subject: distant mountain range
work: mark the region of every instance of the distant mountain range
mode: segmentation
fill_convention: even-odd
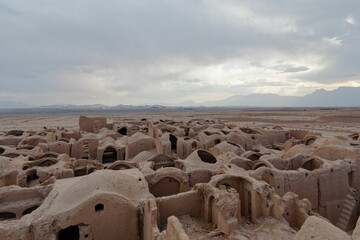
[[[222,106],[231,107],[360,107],[360,87],[341,87],[335,90],[329,91],[321,89],[302,97],[296,96],[282,96],[274,94],[261,94],[239,95],[232,96],[223,100],[198,103],[188,101],[178,104],[182,106],[200,106],[211,107],[209,106],[218,107]]]
[[[175,105],[170,106],[154,105],[126,105],[120,104],[116,106],[109,106],[100,104],[88,105],[69,105],[65,104],[41,106],[32,106],[24,103],[5,101],[0,101],[0,109],[27,109],[31,108],[44,109],[71,109],[75,110],[84,109],[160,109],[170,107],[170,108],[193,107],[360,107],[360,87],[341,87],[335,90],[328,91],[321,89],[302,97],[296,96],[282,96],[274,94],[261,94],[239,95],[235,95],[222,100],[197,103],[191,100],[185,101]]]

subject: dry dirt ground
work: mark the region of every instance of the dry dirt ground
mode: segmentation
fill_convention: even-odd
[[[65,110],[31,111],[0,111],[0,131],[6,131],[14,129],[31,130],[37,130],[45,127],[49,128],[64,127],[68,129],[74,129],[78,128],[78,119],[81,114],[89,116],[102,116],[107,117],[111,121],[117,122],[137,120],[144,118],[149,120],[170,119],[182,120],[187,121],[191,119],[217,119],[235,123],[247,127],[258,127],[262,128],[267,127],[280,126],[286,129],[304,129],[321,132],[325,135],[340,135],[345,133],[360,132],[360,109],[356,108],[340,108],[338,109],[198,109],[176,110],[161,110],[161,109],[138,111],[140,110],[132,111],[101,110],[77,111],[73,110],[69,111]]]
[[[250,223],[241,223],[240,231],[236,233],[236,238],[228,237],[220,232],[212,231],[213,228],[212,223],[209,223],[202,219],[195,219],[188,215],[183,215],[178,217],[186,233],[190,239],[195,240],[206,240],[210,239],[215,240],[225,240],[229,239],[246,240],[268,239],[269,240],[283,240],[292,239],[295,237],[296,231],[287,224],[270,217],[268,218],[262,218],[258,219],[260,224],[254,225]]]

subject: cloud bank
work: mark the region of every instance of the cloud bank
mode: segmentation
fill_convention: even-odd
[[[10,1],[0,0],[0,100],[23,102],[40,105],[61,103],[84,104],[104,103],[109,105],[124,104],[168,104],[191,100],[200,102],[221,99],[235,94],[270,93],[285,95],[304,95],[319,88],[334,89],[340,86],[360,86],[359,68],[360,56],[360,31],[358,22],[360,17],[360,2],[356,0],[343,1],[327,0],[305,1],[273,1],[197,0],[193,1],[151,0],[141,2],[125,0],[92,1],[80,0],[47,1],[43,0],[27,1],[14,0]]]

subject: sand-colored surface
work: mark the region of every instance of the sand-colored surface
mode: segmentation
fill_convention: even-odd
[[[130,111],[123,112],[119,111],[96,111],[92,110],[87,112],[79,111],[63,111],[59,113],[51,111],[48,113],[34,113],[30,112],[24,113],[0,113],[0,131],[5,131],[13,129],[32,130],[37,130],[44,127],[53,128],[78,128],[78,119],[80,114],[86,114],[89,116],[102,116],[113,120],[115,123],[123,121],[135,121],[141,118],[145,118],[149,120],[168,119],[173,119],[187,121],[194,119],[207,119],[224,120],[253,127],[257,127],[280,126],[286,129],[297,128],[323,132],[332,135],[339,133],[346,133],[355,132],[360,129],[360,109],[352,108],[347,108],[343,109],[294,109],[272,110],[260,110],[256,109],[250,110],[224,110],[220,109],[176,111],[161,111],[159,110],[154,112]]]

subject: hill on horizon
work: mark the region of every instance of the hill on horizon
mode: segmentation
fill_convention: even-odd
[[[177,104],[170,105],[129,105],[119,104],[115,106],[109,106],[101,104],[76,105],[72,104],[60,104],[41,106],[35,106],[19,102],[4,101],[0,101],[0,109],[21,109],[36,108],[69,109],[133,109],[157,107],[157,108],[166,107],[360,107],[360,87],[341,87],[331,91],[329,91],[322,89],[317,90],[310,94],[303,96],[283,96],[275,94],[261,94],[235,95],[221,100],[198,103],[191,100],[187,100]]]
[[[330,91],[322,89],[317,90],[310,94],[303,96],[283,96],[275,94],[259,94],[239,95],[235,95],[219,101],[210,101],[201,103],[197,103],[194,105],[185,105],[188,106],[203,106],[208,107],[212,106],[217,107],[360,107],[360,87],[340,87],[340,88]],[[183,103],[190,103],[193,101],[190,100]]]

